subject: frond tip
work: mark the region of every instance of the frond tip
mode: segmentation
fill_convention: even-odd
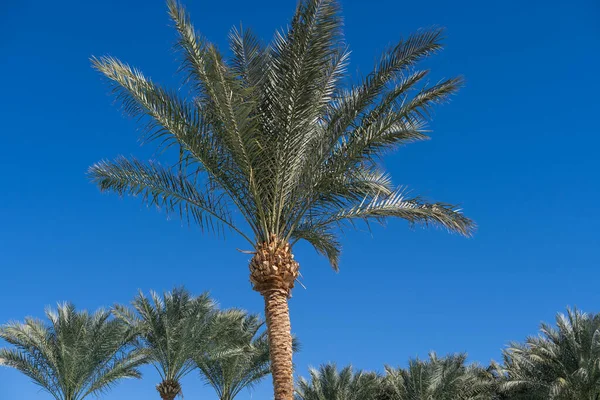
[[[335,271],[339,271],[339,260],[341,253],[341,245],[335,234],[328,229],[320,226],[306,224],[297,228],[292,236],[292,240],[296,241],[300,240],[304,240],[311,244],[316,251],[320,254],[327,257],[331,266]]]
[[[399,189],[389,195],[376,195],[372,197],[365,197],[361,203],[349,208],[343,208],[322,219],[312,223],[318,226],[326,226],[336,223],[355,220],[375,220],[382,222],[389,217],[395,217],[405,219],[411,224],[433,225],[445,228],[449,231],[470,237],[476,228],[474,222],[462,214],[461,210],[452,205],[441,203],[429,203],[418,197],[407,198],[404,189]]]

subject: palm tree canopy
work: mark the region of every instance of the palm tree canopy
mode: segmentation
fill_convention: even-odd
[[[227,326],[227,331],[214,340],[209,351],[196,355],[195,360],[205,382],[214,388],[220,400],[233,400],[243,389],[252,387],[270,373],[269,350],[266,331],[262,330],[264,323],[255,315],[249,315],[244,311],[232,309],[219,313],[217,325]]]
[[[326,364],[317,369],[309,369],[310,381],[300,377],[297,383],[295,400],[377,400],[381,390],[381,379],[377,374],[364,372],[360,371],[354,372],[350,365],[339,371],[335,364]]]
[[[0,328],[0,337],[15,347],[11,349],[0,349],[0,365],[16,368],[53,396],[57,400],[80,400],[89,395],[95,395],[110,388],[123,378],[141,378],[137,367],[146,362],[141,352],[129,351],[135,336],[129,328],[120,321],[110,318],[110,312],[101,310],[89,315],[86,311],[78,312],[71,303],[60,305],[56,311],[48,309],[46,315],[51,324],[27,317],[24,323],[10,323]]]
[[[207,348],[214,335],[214,327],[212,322],[215,311],[215,304],[206,293],[195,297],[184,289],[176,289],[171,292],[164,293],[162,297],[155,292],[151,292],[149,299],[141,291],[132,302],[132,309],[119,305],[113,307],[113,312],[117,318],[125,322],[139,333],[139,340],[137,344],[140,350],[145,352],[149,362],[153,364],[163,380],[171,380],[178,381],[189,372],[195,368],[192,358],[194,353]]]
[[[284,241],[306,240],[337,269],[340,247],[336,234],[338,228],[357,220],[380,221],[387,217],[400,217],[412,223],[434,224],[465,235],[472,233],[474,224],[455,207],[444,203],[429,203],[417,196],[410,196],[405,188],[392,185],[390,177],[378,163],[379,157],[389,150],[408,143],[427,139],[427,124],[433,106],[446,101],[462,84],[462,78],[451,78],[432,85],[424,84],[429,70],[416,69],[418,62],[442,49],[443,30],[437,29],[420,31],[399,42],[383,54],[372,72],[356,84],[346,85],[349,54],[342,37],[342,21],[336,0],[305,0],[300,3],[288,28],[278,32],[266,47],[249,29],[233,29],[229,36],[231,58],[226,59],[216,47],[195,31],[185,10],[174,0],[168,0],[168,9],[179,36],[177,46],[182,54],[186,86],[192,92],[188,96],[161,87],[138,70],[112,57],[93,58],[93,65],[110,80],[127,113],[147,120],[146,141],[158,140],[162,149],[175,147],[180,155],[172,168],[153,161],[147,163],[121,157],[113,161],[102,161],[90,167],[89,174],[102,190],[140,196],[146,203],[159,206],[205,228],[218,230],[228,226],[254,245],[268,241],[274,236]],[[233,217],[232,210],[238,210],[245,223]]]
[[[493,382],[486,375],[486,371],[475,365],[466,365],[466,354],[451,355],[439,358],[435,353],[430,353],[428,360],[411,359],[407,369],[386,367],[385,386],[385,400],[419,400],[424,399],[447,400],[493,400]]]
[[[565,400],[569,399],[596,400],[600,398],[600,315],[586,314],[576,310],[567,309],[567,315],[557,314],[555,327],[542,323],[539,336],[527,338],[526,343],[511,343],[503,353],[504,365],[496,367],[504,381],[502,387],[503,391],[516,400],[524,399]]]

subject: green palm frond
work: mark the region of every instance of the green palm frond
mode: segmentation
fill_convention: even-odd
[[[335,364],[326,364],[317,369],[311,368],[309,372],[310,380],[303,378],[298,380],[295,396],[296,400],[372,400],[379,399],[382,384],[381,379],[377,374],[364,372],[360,371],[354,372],[351,366],[338,370]]]
[[[215,303],[205,294],[195,297],[184,289],[180,288],[166,293],[161,296],[152,291],[147,298],[141,291],[133,301],[131,309],[120,305],[114,306],[113,312],[116,317],[124,322],[139,334],[138,350],[146,355],[148,361],[154,365],[163,380],[171,380],[178,381],[195,368],[192,358],[195,353],[207,347],[213,338],[213,321],[215,310]]]
[[[229,39],[230,49],[234,55],[231,61],[231,70],[244,82],[244,87],[255,87],[260,84],[264,78],[263,72],[266,67],[268,59],[268,55],[259,38],[249,29],[238,29],[234,27],[229,34]]]
[[[397,45],[382,55],[381,60],[374,70],[360,84],[352,88],[334,107],[328,118],[330,122],[329,127],[334,139],[332,144],[345,134],[348,128],[359,118],[363,116],[382,94],[386,92],[388,85],[396,79],[401,78],[421,60],[442,49],[443,29],[424,30],[410,36],[405,40],[401,40]],[[388,102],[393,101],[407,91],[412,85],[400,85],[400,87],[406,87],[405,91],[391,90],[396,96],[387,96]],[[419,81],[415,79],[415,83]]]
[[[307,226],[323,227],[343,222],[361,219],[366,220],[373,219],[382,222],[385,218],[392,217],[402,218],[413,224],[418,223],[427,225],[431,224],[441,226],[451,231],[458,232],[464,235],[470,235],[474,224],[457,209],[450,205],[439,203],[428,203],[419,198],[407,198],[405,190],[399,190],[387,195],[377,195],[370,197],[365,197],[361,203],[349,208],[342,207],[337,210],[328,209],[324,210],[317,210],[311,215],[311,219],[306,221]]]
[[[143,376],[137,370],[132,369],[132,365],[141,365],[147,363],[147,356],[144,351],[134,350],[127,354],[119,353],[109,362],[104,365],[89,382],[89,387],[82,397],[103,393],[114,386],[121,377],[127,377],[140,378]]]
[[[33,382],[52,395],[56,399],[63,399],[61,389],[57,384],[56,379],[53,375],[54,371],[49,370],[48,366],[44,365],[37,355],[29,355],[25,354],[21,351],[13,349],[0,349],[0,365],[14,368],[30,378]]]
[[[493,400],[495,395],[493,381],[483,369],[476,365],[466,365],[466,354],[457,354],[439,357],[434,353],[430,353],[429,358],[425,360],[414,359],[410,360],[407,368],[398,368],[386,367],[385,384],[385,397],[391,400],[414,400],[425,399],[448,400]]]
[[[131,349],[135,338],[135,332],[118,320],[110,319],[110,312],[101,310],[93,314],[78,312],[72,304],[67,303],[59,306],[56,311],[48,309],[46,314],[51,324],[46,324],[41,321],[28,318],[24,323],[10,323],[0,328],[0,337],[15,347],[11,349],[0,349],[0,365],[12,367],[27,375],[34,382],[58,400],[80,400],[88,396],[98,394],[111,388],[122,378],[137,378],[141,376],[137,368],[147,361],[144,355]]]
[[[113,161],[101,161],[90,167],[88,174],[102,191],[111,191],[122,195],[127,194],[135,196],[141,196],[144,202],[150,205],[155,205],[169,212],[176,212],[183,219],[188,221],[192,220],[201,227],[207,229],[217,230],[219,226],[224,225],[234,230],[251,242],[236,226],[231,218],[227,203],[222,193],[211,190],[201,191],[194,182],[180,172],[165,168],[154,162],[144,164],[137,160],[121,157]]]
[[[545,399],[562,400],[571,399],[594,400],[600,397],[600,316],[586,314],[576,310],[568,309],[566,314],[557,314],[555,327],[542,323],[540,329],[540,336],[528,337],[525,343],[511,343],[503,354],[504,364],[495,366],[501,379],[503,392],[517,400],[526,399]]]
[[[339,259],[341,252],[341,245],[338,240],[336,235],[329,228],[320,226],[307,224],[308,225],[302,225],[295,229],[291,238],[294,243],[299,240],[304,240],[310,244],[318,253],[326,257],[335,271],[338,271],[339,267]]]
[[[246,193],[248,189],[244,184],[243,173],[232,159],[231,151],[238,148],[230,143],[235,141],[222,134],[224,130],[214,132],[211,128],[210,120],[219,116],[211,116],[215,111],[211,105],[200,105],[191,103],[161,88],[148,79],[139,71],[112,57],[104,57],[92,60],[95,68],[101,72],[113,82],[115,92],[123,104],[125,111],[132,116],[149,118],[145,131],[145,138],[150,141],[160,139],[162,148],[168,148],[174,144],[178,144],[183,153],[180,161],[189,171],[189,176],[197,176],[201,173],[208,174],[208,183],[202,182],[210,192],[221,192],[245,214],[250,216],[254,209],[251,199]],[[95,180],[93,168],[91,178]]]
[[[337,236],[341,221],[374,220],[396,217],[415,223],[438,225],[467,236],[473,232],[475,225],[452,205],[437,202],[429,203],[417,197],[407,198],[377,162],[388,151],[409,143],[429,139],[428,125],[434,106],[447,101],[463,84],[462,78],[450,78],[431,85],[426,82],[429,71],[418,68],[418,63],[442,49],[443,30],[436,28],[417,32],[385,52],[371,73],[355,85],[347,85],[348,47],[344,42],[338,1],[332,0],[302,0],[288,28],[277,32],[269,44],[265,45],[248,29],[233,29],[229,36],[230,58],[226,59],[217,48],[196,31],[187,12],[176,0],[167,0],[168,8],[178,34],[177,48],[183,57],[181,69],[191,94],[165,90],[134,68],[109,56],[93,59],[94,66],[111,81],[119,99],[128,113],[147,120],[146,140],[159,140],[162,148],[177,147],[181,152],[172,172],[155,164],[142,164],[134,160],[98,163],[89,173],[101,188],[124,194],[140,194],[144,202],[157,205],[209,228],[214,223],[229,226],[256,246],[274,236],[287,240],[306,240],[337,269],[341,248]],[[246,223],[241,227],[232,215],[236,210]]]
[[[204,381],[214,389],[220,400],[233,400],[243,389],[250,389],[270,373],[269,349],[266,331],[262,330],[264,323],[255,315],[250,315],[240,310],[226,310],[217,317],[217,325],[221,327],[221,331],[212,344],[211,348],[207,351],[196,355],[195,360]]]

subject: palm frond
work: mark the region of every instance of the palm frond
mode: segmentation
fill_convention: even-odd
[[[329,117],[331,134],[334,142],[345,134],[347,128],[352,125],[356,118],[364,114],[376,100],[385,90],[388,84],[415,65],[420,60],[442,49],[441,41],[443,37],[443,29],[438,28],[418,32],[401,41],[390,50],[384,53],[375,69],[357,86],[353,87],[349,93],[339,102]]]
[[[177,382],[195,368],[192,358],[196,352],[201,351],[207,347],[215,335],[213,325],[214,314],[216,310],[216,306],[212,299],[206,293],[199,296],[193,296],[183,288],[177,288],[170,292],[166,292],[162,296],[155,292],[151,292],[148,298],[141,291],[132,302],[132,308],[119,305],[113,306],[113,314],[119,319],[134,327],[139,336],[137,347],[142,357],[155,366],[163,380],[173,380]]]
[[[381,222],[388,217],[395,217],[404,219],[412,224],[437,225],[466,236],[470,235],[475,227],[472,221],[463,215],[460,211],[453,206],[441,203],[428,203],[417,197],[407,198],[405,189],[400,189],[388,195],[376,195],[372,197],[365,197],[360,204],[331,213],[326,212],[322,217],[318,215],[306,223],[322,227],[345,221],[374,219]]]
[[[144,363],[145,359],[131,350],[136,335],[126,325],[117,320],[110,319],[110,313],[101,309],[91,315],[84,311],[79,313],[71,303],[59,305],[57,310],[46,310],[50,324],[27,318],[24,323],[10,323],[0,328],[0,337],[13,345],[15,349],[0,349],[0,365],[16,368],[57,399],[82,399],[88,395],[93,395],[109,389],[121,379],[127,377],[139,378],[140,374],[137,368]]]
[[[53,377],[53,371],[36,355],[28,355],[15,349],[0,349],[0,366],[4,366],[16,369],[31,379],[34,383],[53,396],[57,400],[61,399],[61,391],[56,382],[56,378]],[[5,335],[0,337],[6,339]]]
[[[277,32],[266,47],[249,29],[233,29],[228,36],[231,57],[227,58],[195,29],[187,12],[177,0],[167,0],[168,10],[178,35],[177,47],[183,58],[181,67],[191,92],[189,100],[178,91],[165,90],[138,70],[112,57],[93,58],[93,65],[111,81],[118,98],[129,114],[147,120],[145,140],[160,140],[159,148],[178,147],[180,156],[172,169],[120,159],[114,162],[101,162],[92,167],[90,177],[103,189],[131,195],[140,195],[148,204],[156,204],[206,228],[229,226],[257,247],[274,236],[284,240],[306,240],[337,269],[340,250],[335,231],[342,221],[364,220],[400,217],[412,223],[433,224],[468,236],[473,231],[474,223],[446,203],[429,203],[417,198],[407,198],[403,192],[395,189],[388,174],[381,170],[379,159],[387,152],[400,146],[429,138],[428,124],[435,106],[448,100],[462,85],[462,78],[452,78],[430,85],[424,82],[430,71],[418,69],[418,63],[442,49],[443,29],[421,30],[385,51],[373,71],[355,85],[347,85],[347,69],[350,52],[343,38],[339,3],[335,0],[301,0],[288,28]],[[230,215],[235,208],[248,225],[240,228]]]
[[[360,371],[354,372],[351,366],[338,370],[335,364],[326,364],[317,369],[312,368],[309,370],[310,380],[301,377],[298,381],[295,398],[297,400],[373,400],[378,399],[381,391],[381,379],[377,374],[364,372]]]
[[[121,195],[141,196],[143,202],[164,209],[169,213],[175,212],[184,220],[192,220],[204,229],[218,229],[214,222],[222,224],[241,234],[247,240],[252,243],[236,226],[231,218],[224,196],[218,196],[218,192],[208,189],[201,193],[197,185],[179,172],[174,172],[155,163],[144,164],[135,159],[128,159],[121,157],[112,162],[104,161],[95,164],[89,169],[88,174],[93,182],[97,183],[101,191],[111,191]]]
[[[291,238],[294,243],[299,240],[305,240],[320,254],[327,257],[332,267],[335,271],[339,271],[339,259],[341,252],[341,245],[336,235],[331,230],[326,227],[322,227],[308,224],[308,225],[302,225],[295,229]]]
[[[397,400],[421,399],[493,400],[495,391],[493,379],[487,375],[483,369],[477,365],[466,365],[466,354],[452,354],[439,358],[433,351],[426,360],[410,359],[407,368],[396,368],[385,366],[386,374],[384,380],[384,398],[389,398]]]
[[[496,365],[497,374],[502,378],[501,388],[503,393],[518,400],[525,399],[540,400],[549,398],[558,400],[594,398],[600,396],[600,367],[598,363],[600,332],[600,317],[596,315],[589,315],[576,310],[568,309],[566,314],[557,314],[555,327],[542,323],[540,327],[540,335],[527,338],[525,343],[511,343],[503,353],[504,365]]]
[[[234,56],[231,62],[231,69],[244,83],[244,87],[255,87],[261,84],[264,77],[264,72],[267,68],[268,54],[265,49],[260,40],[250,29],[238,29],[234,27],[229,34],[229,38],[230,48]]]
[[[195,360],[204,381],[214,389],[220,400],[233,400],[243,389],[250,389],[270,373],[269,350],[266,332],[260,329],[265,325],[256,315],[250,315],[243,311],[234,309],[219,313],[216,325],[220,326],[220,331],[208,351],[196,355]]]

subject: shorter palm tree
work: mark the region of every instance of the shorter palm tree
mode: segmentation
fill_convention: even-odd
[[[374,400],[379,399],[382,382],[380,377],[374,373],[358,371],[354,373],[351,366],[348,366],[339,371],[335,364],[327,364],[321,366],[318,370],[311,368],[309,372],[310,376],[310,381],[304,378],[300,378],[297,383],[295,398],[297,400]]]
[[[208,345],[214,336],[213,323],[216,308],[214,303],[207,294],[194,297],[182,287],[171,292],[164,293],[162,297],[155,292],[151,292],[148,299],[141,291],[132,302],[133,309],[120,305],[116,305],[113,310],[116,317],[138,332],[139,336],[138,348],[146,354],[149,362],[154,366],[160,375],[162,381],[155,387],[163,400],[172,400],[182,393],[180,380],[196,367],[192,359],[194,354]]]
[[[447,400],[493,400],[493,383],[489,376],[484,369],[476,365],[466,365],[466,354],[449,355],[441,358],[432,352],[427,360],[413,359],[409,361],[408,369],[386,367],[385,386],[385,395],[381,397],[387,400],[419,400],[424,399]]]
[[[255,315],[249,315],[244,311],[233,309],[218,313],[215,325],[219,326],[220,334],[213,342],[209,350],[195,355],[195,360],[204,381],[214,388],[220,400],[232,400],[244,389],[250,389],[270,373],[269,349],[266,331],[262,330],[264,323]]]
[[[511,343],[503,353],[504,365],[496,365],[499,377],[503,380],[501,387],[511,400],[548,400],[596,400],[600,399],[600,315],[586,314],[576,310],[568,309],[566,315],[558,314],[556,318],[556,328],[544,323],[541,324],[539,336],[527,338],[525,343]]]
[[[73,304],[67,303],[58,306],[58,311],[47,309],[46,314],[50,324],[31,318],[26,318],[24,323],[13,322],[0,327],[0,337],[15,347],[10,349],[0,349],[0,364],[17,369],[28,377],[57,400],[80,400],[92,395],[96,395],[110,388],[123,378],[141,378],[137,367],[144,363],[144,356],[139,351],[130,351],[135,336],[129,328],[119,320],[110,319],[111,313],[102,309],[90,315],[86,312],[77,312]]]

